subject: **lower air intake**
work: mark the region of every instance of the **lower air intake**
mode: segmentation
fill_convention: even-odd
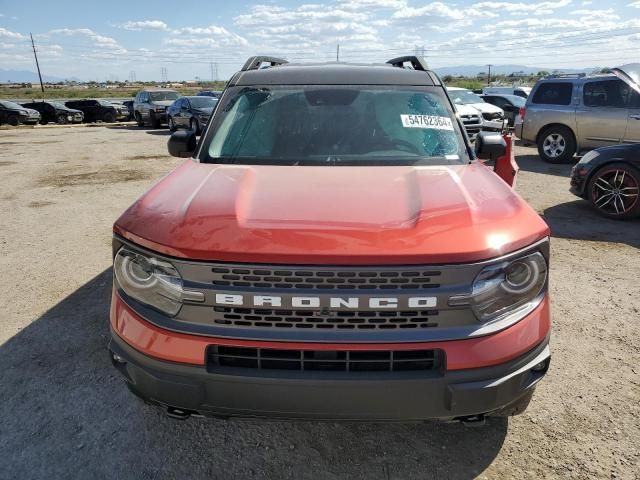
[[[433,349],[425,350],[407,350],[401,351],[379,350],[351,350],[347,351],[329,350],[299,350],[255,348],[224,346],[209,346],[207,354],[207,365],[210,370],[214,370],[218,367],[270,370],[348,372],[432,371],[439,369],[442,363],[442,351]]]

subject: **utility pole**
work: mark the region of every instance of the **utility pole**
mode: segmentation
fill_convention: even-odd
[[[161,67],[161,72],[162,82],[166,84],[168,80],[168,75],[167,68],[165,67]]]
[[[31,41],[35,59],[36,64],[40,82],[42,94],[42,100],[44,103],[45,99],[45,93],[42,78],[38,60],[35,46],[32,34],[30,32]]]
[[[339,62],[340,49],[340,45],[338,44],[337,43],[336,58],[336,62]]]
[[[488,64],[488,72],[487,81],[487,85],[490,85],[491,83],[491,67],[493,66],[492,64]]]
[[[415,45],[414,50],[414,55],[418,57],[424,57],[425,55],[425,46],[423,45],[417,46],[419,45]]]
[[[214,66],[215,76],[214,80],[217,82],[219,80],[218,71],[218,63],[216,62],[214,62]]]
[[[136,83],[136,73],[133,69],[131,72],[130,70],[130,79],[131,83]]]

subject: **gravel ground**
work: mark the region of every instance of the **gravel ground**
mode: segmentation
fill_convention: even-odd
[[[0,130],[0,308],[3,313],[0,332],[0,478],[225,478],[321,479],[504,478],[640,478],[640,221],[623,223],[602,219],[567,191],[570,166],[548,166],[538,160],[532,148],[516,148],[521,169],[517,189],[549,223],[553,230],[551,281],[554,321],[552,366],[525,415],[508,419],[491,419],[483,428],[469,428],[456,424],[342,424],[334,423],[201,420],[175,421],[131,396],[107,358],[111,225],[125,207],[180,161],[166,156],[166,131],[103,127],[99,128]]]

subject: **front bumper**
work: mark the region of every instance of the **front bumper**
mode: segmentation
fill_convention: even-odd
[[[548,338],[525,355],[503,364],[485,368],[450,371],[435,375],[422,372],[377,372],[341,375],[327,372],[313,372],[265,371],[237,368],[228,368],[213,372],[202,366],[180,364],[158,360],[138,352],[112,331],[112,339],[109,346],[113,364],[123,375],[132,391],[150,403],[208,416],[223,416],[320,419],[327,420],[415,421],[431,419],[450,420],[512,413],[513,405],[528,399],[548,368],[550,357]]]
[[[110,350],[114,364],[123,375],[132,391],[149,402],[211,416],[225,416],[397,421],[436,419],[448,420],[483,415],[501,415],[529,397],[548,367],[550,324],[548,303],[545,299],[539,307],[518,323],[495,334],[471,339],[415,344],[353,344],[348,346],[305,343],[226,339],[179,333],[157,327],[138,315],[114,292],[112,297]],[[275,370],[213,365],[207,363],[207,348],[211,345],[289,349],[321,348],[374,350],[380,348],[397,350],[419,348],[439,349],[444,352],[445,363],[438,369],[428,371],[368,372],[342,372]],[[546,362],[537,372],[531,369],[542,362]]]
[[[581,198],[586,198],[586,186],[589,173],[590,173],[588,169],[579,166],[579,164],[573,167],[570,179],[570,192],[575,195]]]
[[[491,120],[483,119],[483,125],[482,127],[483,131],[502,131],[504,127],[504,120],[502,119]]]

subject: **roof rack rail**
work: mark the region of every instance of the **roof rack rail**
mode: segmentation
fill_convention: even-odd
[[[429,69],[427,63],[423,57],[413,56],[402,56],[387,61],[386,63],[390,64],[395,67],[405,68],[405,63],[410,63],[414,70],[426,71]]]
[[[587,74],[583,72],[579,73],[561,73],[551,74],[545,77],[546,78],[583,78],[587,76]]]
[[[253,56],[248,59],[245,63],[241,69],[241,71],[256,70],[260,68],[263,63],[269,63],[271,67],[282,65],[288,63],[287,60],[281,59],[276,57],[266,56]]]

